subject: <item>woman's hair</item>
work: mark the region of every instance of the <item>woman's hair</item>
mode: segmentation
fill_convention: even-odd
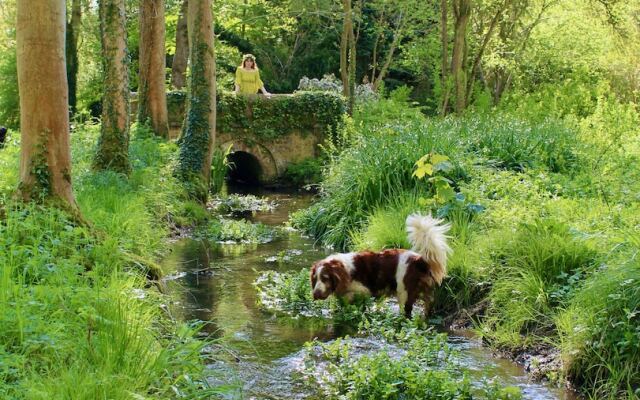
[[[245,54],[242,59],[242,62],[241,67],[245,68],[245,64],[247,60],[251,60],[253,63],[252,69],[257,69],[257,65],[255,60],[255,56],[254,56],[251,54]]]

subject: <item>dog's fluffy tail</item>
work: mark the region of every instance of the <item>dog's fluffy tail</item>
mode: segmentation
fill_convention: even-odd
[[[406,230],[408,234],[408,239],[411,244],[413,250],[422,256],[430,265],[433,278],[439,286],[447,273],[447,255],[451,253],[451,249],[447,243],[448,236],[446,234],[450,228],[450,224],[443,224],[443,220],[434,218],[430,215],[425,216],[418,214],[412,214],[407,217],[406,222]]]

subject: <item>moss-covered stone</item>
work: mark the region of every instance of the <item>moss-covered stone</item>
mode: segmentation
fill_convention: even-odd
[[[217,133],[232,133],[244,136],[252,136],[259,140],[272,140],[286,135],[294,131],[315,131],[319,129],[321,133],[326,134],[336,131],[337,127],[346,111],[346,104],[343,97],[329,92],[299,92],[289,95],[274,95],[269,98],[261,96],[247,96],[237,95],[231,92],[217,92]],[[172,91],[167,94],[170,124],[174,129],[182,126],[185,114],[186,94],[181,91]]]

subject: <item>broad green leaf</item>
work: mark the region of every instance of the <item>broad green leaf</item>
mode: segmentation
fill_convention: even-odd
[[[432,154],[431,157],[431,163],[435,165],[449,160],[449,157],[445,155],[437,154]]]

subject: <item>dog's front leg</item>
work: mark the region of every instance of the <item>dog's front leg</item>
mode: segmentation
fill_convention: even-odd
[[[350,304],[353,303],[354,298],[355,294],[354,292],[348,292],[343,296],[342,296],[346,301],[346,302]]]

